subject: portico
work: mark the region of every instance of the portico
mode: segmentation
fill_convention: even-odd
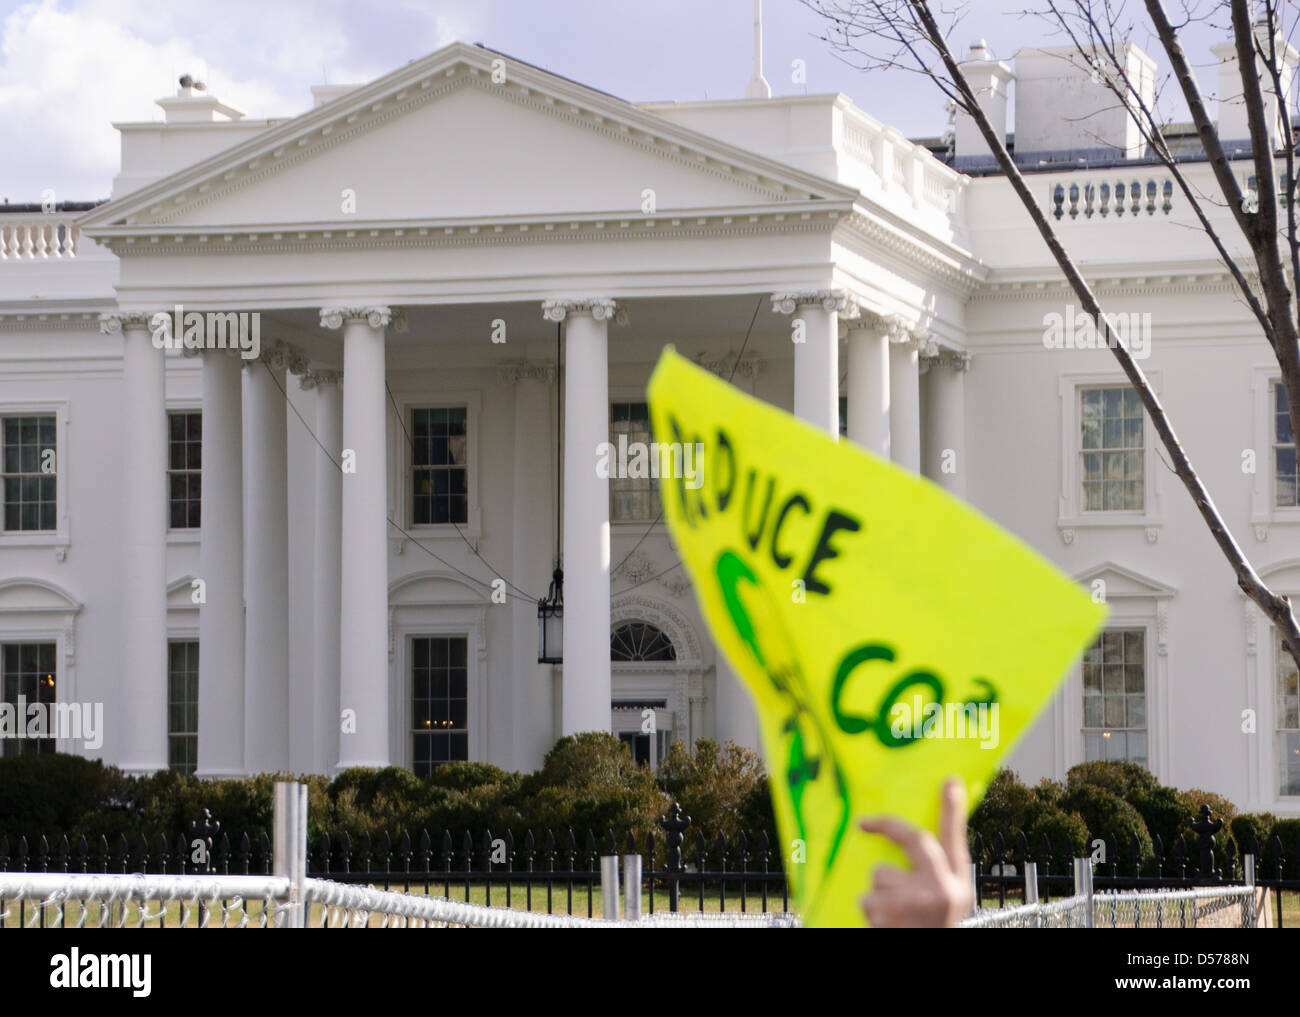
[[[124,335],[130,433],[141,437],[126,461],[132,568],[124,574],[124,669],[141,709],[168,699],[166,581],[185,573],[199,577],[199,775],[481,760],[531,768],[559,735],[609,728],[619,694],[610,664],[613,615],[676,639],[675,656],[636,662],[626,696],[652,697],[677,736],[757,740],[745,695],[709,642],[649,492],[637,494],[594,468],[616,412],[636,424],[653,360],[667,343],[835,436],[845,394],[849,438],[919,471],[923,434],[946,435],[961,409],[928,365],[939,348],[960,349],[957,298],[919,299],[942,282],[917,259],[905,288],[871,284],[870,206],[855,188],[731,146],[527,65],[510,63],[507,87],[492,81],[485,51],[456,44],[181,171],[122,194],[84,219],[82,229],[120,257],[119,311],[105,320]],[[194,565],[171,551],[157,483],[166,470],[167,373],[196,369],[202,428],[202,525]],[[261,313],[262,353],[253,361],[216,349],[186,359],[152,348],[146,317],[178,303],[192,310]],[[536,600],[546,589],[558,551],[564,571],[564,662],[556,667],[536,662]],[[162,723],[124,729],[122,757],[142,771],[167,765]],[[435,138],[457,138],[460,165],[452,172]],[[648,185],[658,196],[653,213],[633,212]],[[355,214],[333,201],[344,185],[355,192]],[[924,425],[921,412],[938,398],[950,404]]]

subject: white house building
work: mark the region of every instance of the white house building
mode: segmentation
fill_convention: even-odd
[[[1056,776],[1089,757],[1135,759],[1167,782],[1216,790],[1245,807],[1300,814],[1300,730],[1296,678],[1268,623],[1244,600],[1108,351],[1088,348],[1061,275],[968,122],[957,120],[951,140],[914,143],[836,94],[772,98],[759,77],[742,100],[631,104],[486,48],[456,43],[366,85],[316,87],[314,107],[293,119],[253,120],[189,83],[160,102],[166,120],[121,123],[122,165],[107,203],[0,207],[0,401],[4,499],[0,554],[0,676],[6,701],[103,702],[107,714],[101,747],[70,737],[5,741],[5,751],[79,751],[135,772],[173,766],[212,776],[397,763],[420,772],[454,758],[532,769],[561,734],[612,729],[652,762],[672,739],[757,737],[747,698],[712,645],[662,523],[652,481],[600,475],[599,444],[646,439],[645,382],[666,343],[752,393],[925,474],[1022,538],[1112,605],[1108,628],[1012,759],[1023,777]],[[1300,595],[1300,502],[1296,454],[1271,353],[1163,168],[1147,159],[1132,126],[1111,108],[1089,76],[1053,51],[1023,51],[1004,63],[977,48],[966,65],[1003,126],[1015,78],[1015,154],[1108,308],[1131,316],[1133,346],[1235,535],[1276,590]],[[155,314],[181,309],[233,328],[245,313],[247,351],[158,349]],[[563,664],[538,663],[538,605],[561,551],[563,570]],[[1220,123],[1245,124],[1240,108],[1224,100]],[[1191,162],[1187,174],[1213,189],[1207,167]],[[1035,639],[1006,618],[1006,639]]]

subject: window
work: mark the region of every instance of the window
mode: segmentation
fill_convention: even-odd
[[[671,730],[661,725],[659,718],[665,717],[666,700],[613,700],[612,705],[612,730],[622,743],[627,745],[634,761],[655,769],[666,756],[671,740]],[[655,719],[649,724],[652,715]]]
[[[1291,427],[1285,387],[1279,382],[1273,382],[1272,432],[1275,476],[1274,503],[1277,507],[1300,507],[1300,487],[1297,483],[1297,461],[1296,444]]]
[[[3,686],[3,701],[13,707],[17,721],[28,718],[27,709],[32,703],[54,704],[56,700],[56,679],[55,670],[56,644],[52,642],[34,643],[8,643],[0,647],[0,674]],[[53,737],[20,738],[3,738],[3,755],[7,757],[23,754],[53,754],[56,748],[56,741]],[[46,711],[47,725],[54,722],[53,711]]]
[[[629,622],[620,625],[612,631],[610,657],[612,662],[676,661],[676,651],[671,641],[658,627],[640,622]]]
[[[169,526],[173,529],[199,528],[200,524],[201,496],[201,412],[177,412],[168,414],[169,438],[169,459],[168,478],[169,500]]]
[[[652,476],[638,477],[619,477],[616,472],[610,478],[611,521],[650,521],[658,518],[661,511],[659,481]],[[643,402],[622,402],[611,404],[610,442],[614,447],[618,462],[630,461],[631,454],[622,452],[638,443],[644,443],[646,455],[645,462],[650,465],[649,446],[653,440],[647,404]]]
[[[1144,457],[1144,426],[1143,409],[1137,392],[1129,387],[1081,388],[1081,438],[1083,511],[1141,511],[1145,508]]]
[[[170,769],[187,774],[195,774],[197,767],[199,653],[199,643],[195,641],[173,641],[168,644],[168,764]]]
[[[1147,766],[1145,630],[1141,629],[1106,630],[1083,658],[1084,747],[1086,760],[1127,761]]]
[[[45,414],[3,417],[3,465],[4,531],[52,531],[56,529],[57,493],[56,416]]]
[[[413,494],[412,521],[415,525],[463,524],[468,522],[468,416],[466,407],[412,409],[412,490]]]
[[[1279,796],[1300,796],[1300,679],[1294,659],[1282,643],[1280,636],[1275,636],[1276,682],[1277,691],[1276,719],[1276,741],[1279,764]]]
[[[467,638],[460,637],[417,637],[412,640],[413,666],[412,682],[413,768],[417,776],[427,776],[440,763],[468,760],[468,697]]]

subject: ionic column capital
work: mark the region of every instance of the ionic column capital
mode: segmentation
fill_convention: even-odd
[[[386,305],[349,305],[345,306],[333,306],[322,308],[320,314],[320,325],[328,329],[339,329],[346,322],[363,321],[374,329],[386,328],[396,318],[403,322],[405,318],[401,311]],[[396,330],[401,329],[395,325]]]
[[[257,358],[244,361],[244,366],[251,368],[261,362],[276,371],[288,371],[295,375],[303,375],[308,371],[309,360],[302,351],[288,343],[280,340],[270,340],[263,344]]]
[[[330,385],[341,387],[343,376],[342,371],[318,369],[308,369],[301,375],[299,383],[302,390],[307,391]]]
[[[612,298],[600,297],[591,298],[570,298],[550,299],[543,301],[542,312],[545,320],[562,323],[567,317],[588,314],[598,321],[614,320],[620,324],[626,324],[626,311],[620,309]]]
[[[554,361],[532,361],[522,359],[500,363],[497,368],[498,377],[505,383],[512,384],[527,381],[540,381],[553,384],[557,377],[557,369]]]
[[[137,311],[114,311],[100,314],[98,319],[101,332],[107,334],[120,334],[124,329],[135,328],[148,328],[152,316],[149,312]]]
[[[706,353],[702,353],[695,358],[695,363],[724,380],[730,381],[736,379],[753,380],[758,376],[764,365],[763,358],[748,350],[738,357],[735,353],[729,351],[719,356],[711,357]]]
[[[922,368],[937,367],[949,368],[958,372],[965,372],[969,370],[974,356],[968,352],[935,345],[933,352],[923,352]]]
[[[816,306],[828,313],[840,313],[851,317],[857,314],[858,306],[856,301],[843,289],[826,289],[824,290],[811,290],[780,292],[771,294],[772,308],[775,313],[793,314],[799,306]]]

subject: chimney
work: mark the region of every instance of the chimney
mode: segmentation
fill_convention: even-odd
[[[984,39],[978,39],[971,45],[966,59],[960,66],[982,110],[989,120],[995,133],[1005,141],[1007,133],[1008,87],[1014,79],[1011,65],[993,58]],[[973,117],[959,108],[955,113],[954,165],[993,164],[993,155]]]
[[[1221,143],[1230,157],[1236,152],[1249,152],[1251,147],[1249,125],[1235,43],[1230,40],[1211,47],[1211,51],[1219,60],[1218,97],[1219,101],[1218,130]],[[1262,57],[1257,62],[1266,109],[1271,103],[1275,112],[1269,119],[1270,152],[1278,152],[1290,137],[1288,111],[1285,98],[1289,93],[1300,53],[1279,33],[1274,42],[1281,63],[1282,101],[1272,94],[1272,81]],[[1254,32],[1259,46],[1266,54],[1269,50],[1266,24],[1257,21]]]
[[[1109,62],[1104,53],[1098,53],[1096,64],[1073,46],[1023,49],[1015,54],[1017,89],[1015,135],[1017,163],[1069,162],[1142,158],[1147,145],[1136,122],[1106,84],[1105,73]],[[1156,62],[1137,46],[1129,42],[1117,51],[1126,76],[1149,109],[1154,101]]]
[[[200,81],[194,80],[190,74],[183,74],[179,80],[179,87],[175,96],[156,100],[156,104],[164,109],[166,123],[198,123],[231,122],[242,119],[244,112],[224,104],[206,92],[206,86]]]

